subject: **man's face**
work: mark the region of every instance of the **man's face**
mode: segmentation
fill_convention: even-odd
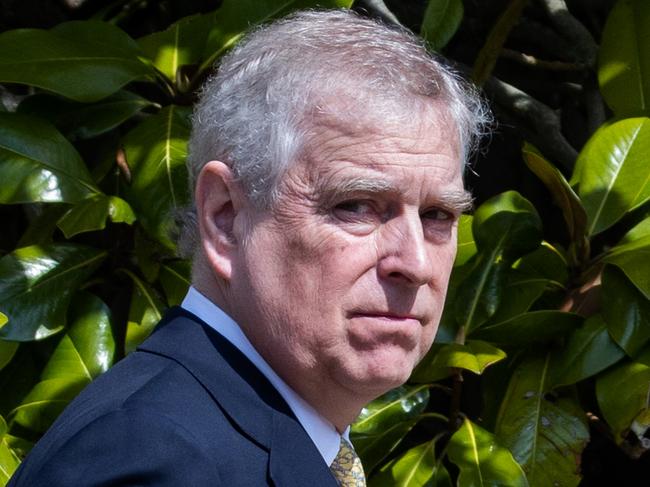
[[[394,129],[351,130],[339,123],[319,125],[309,145],[308,155],[293,166],[283,180],[277,205],[269,212],[250,210],[250,223],[242,226],[245,238],[230,282],[236,318],[253,344],[284,380],[306,398],[318,391],[348,391],[370,399],[404,382],[429,348],[436,332],[455,255],[457,218],[468,197],[463,189],[456,132],[442,122],[411,122]]]

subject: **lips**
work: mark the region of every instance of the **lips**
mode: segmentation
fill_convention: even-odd
[[[350,318],[371,318],[397,322],[400,321],[417,321],[423,324],[424,322],[424,317],[420,315],[410,314],[406,314],[396,313],[388,311],[356,311],[351,313],[350,314]]]

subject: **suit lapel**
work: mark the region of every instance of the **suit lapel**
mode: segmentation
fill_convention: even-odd
[[[269,474],[277,486],[314,485],[325,486],[337,484],[317,449],[284,400],[261,372],[238,350],[223,337],[190,313],[180,308],[172,308],[154,332],[138,349],[144,351],[159,354],[174,360],[183,366],[200,382],[204,385],[220,408],[229,416],[248,437],[269,452]]]
[[[297,421],[277,413],[273,419],[273,432],[269,463],[269,475],[275,485],[279,487],[292,487],[299,485],[325,487],[339,487],[337,482],[315,447],[311,448],[305,448],[303,436],[305,432]]]

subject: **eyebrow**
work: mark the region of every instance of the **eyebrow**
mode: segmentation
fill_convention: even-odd
[[[340,199],[357,194],[368,194],[389,193],[398,194],[401,192],[399,187],[388,181],[379,178],[359,177],[355,178],[353,177],[334,182],[331,186],[325,185],[319,189],[319,198],[324,205],[327,206],[334,204]],[[470,192],[464,189],[459,190],[446,190],[438,192],[435,197],[434,203],[443,207],[447,210],[459,214],[472,209],[473,205],[473,198]]]

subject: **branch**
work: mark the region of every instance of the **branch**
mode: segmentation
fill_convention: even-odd
[[[587,68],[587,66],[577,63],[570,63],[559,61],[551,61],[541,60],[531,55],[510,49],[504,48],[501,51],[501,56],[505,58],[513,60],[521,64],[535,68],[544,69],[554,71],[581,71]]]
[[[383,0],[361,0],[356,3],[355,7],[360,7],[366,10],[372,16],[379,18],[389,25],[393,25],[401,27],[404,27],[398,19],[385,4]]]
[[[568,142],[561,132],[561,121],[555,111],[517,88],[492,76],[484,85],[485,92],[505,111],[504,115],[512,119],[525,137],[547,156],[550,160],[564,168],[567,172],[571,173],[578,153]]]
[[[564,0],[538,0],[546,10],[554,26],[573,46],[573,52],[577,55],[579,60],[588,66],[593,67],[596,63],[598,47],[596,42],[591,34],[583,24],[579,21],[570,13]]]

